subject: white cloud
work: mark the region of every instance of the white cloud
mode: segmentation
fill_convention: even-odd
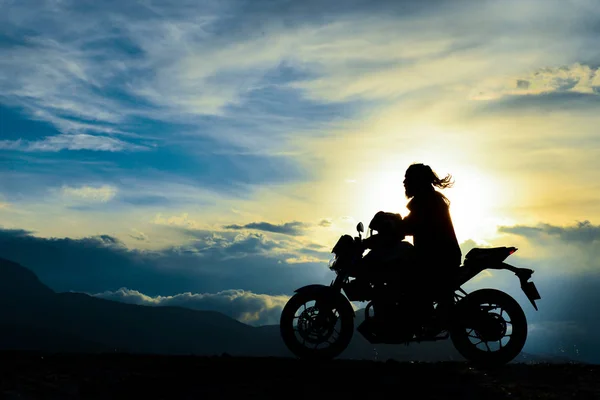
[[[163,293],[172,294],[188,292],[197,293],[215,293],[234,288],[273,295],[291,294],[294,289],[310,283],[330,283],[332,272],[323,264],[286,265],[283,260],[295,253],[294,248],[283,254],[273,254],[272,250],[281,250],[286,243],[275,244],[256,235],[228,235],[211,232],[196,232],[197,239],[184,246],[178,245],[146,250],[133,249],[115,237],[107,235],[97,235],[78,238],[71,235],[64,237],[38,237],[20,229],[0,229],[0,247],[3,257],[16,261],[37,273],[44,282],[56,291],[82,291],[90,293],[97,293],[122,287],[131,287],[143,293]],[[255,298],[247,292],[244,296],[230,293],[229,297]],[[161,239],[153,231],[152,238],[155,243]],[[57,251],[64,256],[59,259],[51,255]],[[54,269],[64,272],[60,274],[47,274]],[[86,259],[85,268],[81,268],[82,259]]]
[[[75,187],[63,186],[61,190],[62,194],[68,197],[87,200],[103,202],[108,202],[116,196],[117,192],[117,188],[112,186],[104,185],[99,187],[85,186],[80,187],[76,188]]]
[[[290,66],[304,73],[301,80],[276,83],[272,87],[298,88],[306,97],[320,101],[392,100],[403,94],[433,90],[436,98],[450,92],[455,103],[457,89],[471,91],[474,84],[491,76],[517,75],[538,66],[571,63],[593,52],[585,46],[572,46],[575,41],[582,44],[591,39],[571,28],[574,21],[593,14],[594,8],[584,0],[566,10],[558,4],[531,0],[526,2],[507,1],[500,8],[495,2],[455,3],[439,8],[433,7],[410,17],[394,14],[342,14],[317,27],[311,20],[287,24],[260,12],[250,17],[243,16],[243,23],[258,22],[261,29],[246,31],[246,24],[219,36],[213,32],[223,24],[232,23],[230,5],[181,4],[171,7],[145,6],[140,12],[128,14],[100,7],[86,14],[79,13],[58,2],[38,6],[44,23],[25,6],[15,5],[10,19],[2,21],[9,28],[40,29],[44,34],[35,38],[29,37],[27,45],[9,48],[0,62],[0,88],[5,100],[24,107],[39,118],[53,123],[64,133],[99,131],[114,134],[126,134],[114,126],[139,115],[173,121],[197,121],[194,117],[227,113],[225,106],[242,103],[253,90],[272,84],[264,81],[266,75],[282,65]],[[281,145],[280,141],[268,140],[260,136],[291,135],[295,129],[288,122],[286,132],[239,133],[232,129],[226,136],[216,130],[203,130],[197,133],[243,144],[247,148]],[[136,102],[108,96],[101,91],[114,88],[157,105],[159,109],[145,109]],[[274,117],[237,110],[236,121],[247,119],[264,122]],[[101,44],[121,41],[135,51],[128,52]],[[118,26],[123,29],[118,35],[107,30],[106,26]],[[88,122],[76,122],[66,116],[78,118]],[[16,145],[4,142],[3,147]]]
[[[124,288],[117,290],[93,294],[93,296],[106,299],[141,305],[158,306],[177,306],[200,310],[219,311],[242,322],[254,325],[278,324],[281,311],[289,297],[284,295],[274,296],[275,295],[258,294],[248,291],[232,289],[213,293],[182,293],[171,296],[148,296],[138,291]]]
[[[19,150],[30,152],[57,152],[63,150],[81,150],[104,151],[114,152],[128,150],[142,150],[147,149],[146,147],[135,145],[113,138],[105,136],[98,136],[86,134],[60,134],[62,135],[51,136],[35,141],[28,141],[19,139],[12,141],[8,140],[0,141],[0,149]]]
[[[180,215],[175,215],[166,217],[159,213],[150,221],[155,224],[161,225],[165,225],[181,227],[192,229],[196,229],[200,228],[200,223],[190,218],[188,213],[183,213]]]
[[[321,220],[320,220],[318,224],[318,226],[327,228],[332,226],[333,222],[333,219],[331,218],[325,218]]]
[[[21,148],[22,146],[22,141],[20,140],[13,140],[15,141],[9,140],[1,140],[0,143],[0,150],[16,150]]]
[[[289,264],[293,264],[312,263],[326,263],[330,260],[329,259],[316,257],[314,256],[301,256],[297,257],[292,257],[285,259],[285,262]]]
[[[117,71],[113,61],[100,61],[98,49],[87,51],[82,49],[85,39],[64,39],[60,19],[70,16],[58,7],[49,19],[59,23],[56,30],[39,36],[25,36],[25,46],[15,46],[3,49],[3,56],[0,60],[0,68],[3,72],[0,85],[3,95],[3,101],[11,105],[25,108],[33,118],[53,123],[63,133],[82,133],[86,131],[96,131],[108,133],[119,133],[111,124],[122,122],[127,114],[127,107],[114,99],[101,93],[103,87]],[[102,39],[99,31],[89,38],[90,41]],[[28,29],[39,30],[34,17]],[[14,20],[4,21],[7,27],[12,25]],[[74,20],[69,24],[78,24]]]
[[[493,80],[485,83],[478,87],[473,91],[472,98],[476,100],[494,100],[509,95],[533,95],[546,94],[560,92],[567,92],[600,95],[600,68],[593,68],[587,65],[583,65],[578,62],[568,66],[538,68],[528,74],[521,75],[507,79],[497,80]]]
[[[510,236],[512,241],[519,250],[515,255],[515,260],[520,258],[534,269],[538,269],[545,274],[550,274],[556,276],[594,274],[599,270],[598,260],[600,256],[600,252],[597,245],[600,240],[600,226],[587,221],[564,225],[558,225],[543,223],[530,226],[525,225],[505,226],[498,227],[499,232]]]
[[[132,233],[129,236],[134,239],[140,241],[147,241],[149,240],[148,235],[145,234],[145,233],[133,228],[131,229]]]

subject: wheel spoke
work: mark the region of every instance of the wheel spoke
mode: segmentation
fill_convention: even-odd
[[[314,305],[312,306],[306,302],[299,306],[296,313],[300,315],[294,315],[292,321],[292,329],[298,343],[307,349],[317,352],[323,351],[324,348],[328,348],[332,346],[341,338],[341,327],[337,326],[342,314],[337,308],[320,310]],[[296,333],[301,336],[297,337]]]
[[[484,342],[486,347],[489,352],[491,352],[491,350],[489,346],[487,341]]]

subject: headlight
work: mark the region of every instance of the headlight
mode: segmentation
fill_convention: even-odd
[[[337,256],[335,256],[329,261],[328,265],[330,269],[333,269],[337,261]]]

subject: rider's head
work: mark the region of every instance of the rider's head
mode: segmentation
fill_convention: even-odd
[[[422,193],[433,190],[433,186],[443,189],[452,186],[453,182],[451,182],[451,175],[448,175],[444,178],[439,178],[437,174],[432,170],[430,166],[419,163],[414,163],[406,170],[404,182],[405,194],[408,199]]]

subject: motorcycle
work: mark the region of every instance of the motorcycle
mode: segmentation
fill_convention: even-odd
[[[503,262],[518,249],[514,247],[473,248],[467,254],[454,279],[447,282],[451,301],[446,301],[443,308],[439,300],[428,298],[424,300],[408,290],[398,293],[398,288],[390,285],[392,278],[386,279],[376,278],[367,272],[374,267],[365,262],[363,239],[364,226],[361,221],[357,226],[358,236],[342,235],[332,250],[334,257],[328,266],[337,275],[329,286],[313,284],[298,288],[283,308],[280,320],[280,333],[288,349],[298,358],[312,360],[328,360],[339,356],[349,344],[354,334],[354,321],[356,314],[350,302],[368,302],[364,310],[365,320],[356,328],[371,344],[406,344],[450,339],[457,351],[468,361],[478,366],[489,367],[503,365],[514,359],[521,351],[527,339],[528,329],[526,317],[519,303],[507,293],[493,288],[484,288],[468,293],[460,287],[486,269],[501,269],[513,272],[520,281],[521,288],[535,309],[541,297],[535,285],[530,279],[534,270],[515,267]],[[392,263],[406,263],[412,244],[402,239],[400,251]]]

